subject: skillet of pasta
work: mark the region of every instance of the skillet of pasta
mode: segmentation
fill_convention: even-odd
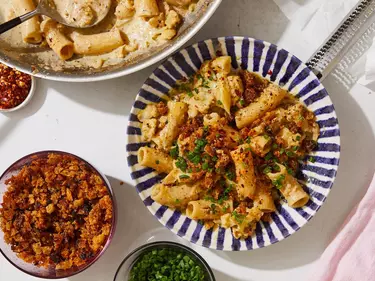
[[[302,207],[311,199],[295,176],[299,168],[299,161],[314,149],[319,135],[319,129],[315,115],[288,92],[253,73],[246,71],[235,72],[231,70],[231,56],[223,56],[204,62],[199,71],[189,78],[178,82],[176,87],[170,91],[170,100],[156,104],[151,104],[137,114],[141,124],[142,140],[149,144],[138,150],[138,164],[149,167],[165,175],[161,182],[152,187],[152,199],[161,204],[184,212],[189,218],[200,221],[208,229],[218,227],[231,228],[235,238],[247,238],[251,236],[258,222],[270,220],[270,214],[276,210],[276,204],[284,199],[292,209]]]
[[[50,0],[58,13],[65,18],[67,22],[80,27],[85,27],[95,23],[97,18],[109,11],[107,17],[97,25],[92,27],[83,29],[66,27],[45,16],[36,16],[17,27],[0,36],[1,41],[7,44],[1,47],[5,49],[17,50],[21,53],[27,52],[39,62],[43,62],[48,69],[60,70],[64,68],[94,68],[99,69],[110,65],[114,65],[142,54],[146,51],[171,41],[177,34],[186,17],[195,11],[200,0],[80,0]],[[0,21],[4,22],[35,9],[39,0],[8,0],[0,6]]]

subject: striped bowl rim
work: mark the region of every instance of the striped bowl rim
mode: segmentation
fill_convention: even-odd
[[[247,37],[234,37],[230,36],[211,39],[199,42],[177,52],[161,64],[150,76],[143,85],[138,94],[130,114],[127,130],[127,160],[136,189],[140,197],[151,213],[165,226],[178,235],[193,243],[212,249],[228,251],[236,251],[251,250],[264,247],[281,241],[297,231],[313,217],[326,200],[335,179],[339,165],[340,153],[340,131],[338,121],[333,104],[327,92],[319,80],[309,68],[300,60],[285,50],[267,42]],[[271,215],[272,221],[258,223],[254,235],[246,239],[235,239],[229,229],[219,228],[215,230],[207,230],[200,224],[177,211],[161,205],[153,201],[150,196],[152,186],[160,181],[163,177],[150,168],[140,166],[137,162],[137,152],[140,147],[147,145],[141,141],[141,134],[140,125],[136,114],[148,104],[166,100],[169,89],[179,80],[196,72],[204,60],[208,60],[220,55],[228,55],[232,57],[232,68],[237,69],[242,68],[259,74],[263,77],[287,90],[307,106],[317,117],[317,121],[320,127],[320,135],[316,149],[312,154],[307,156],[315,158],[315,163],[303,162],[297,177],[310,195],[311,199],[304,208],[292,209],[284,201],[277,205],[277,211]]]

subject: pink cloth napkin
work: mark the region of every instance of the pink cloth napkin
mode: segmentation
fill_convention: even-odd
[[[337,235],[322,255],[314,269],[311,280],[318,281],[375,281],[375,175],[365,196],[356,208],[352,211]]]

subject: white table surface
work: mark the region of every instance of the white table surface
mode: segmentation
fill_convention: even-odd
[[[9,165],[21,157],[35,151],[51,149],[62,150],[74,153],[91,162],[107,175],[115,191],[119,207],[118,225],[114,239],[104,256],[92,267],[80,274],[64,280],[77,281],[89,280],[94,281],[108,281],[113,279],[117,267],[129,251],[137,245],[145,242],[150,238],[155,240],[175,238],[157,222],[144,206],[133,187],[126,161],[126,129],[129,112],[136,93],[155,65],[133,75],[105,82],[73,84],[38,80],[37,93],[29,105],[23,110],[10,114],[0,115],[0,171],[4,171]],[[364,193],[375,169],[375,143],[374,139],[375,123],[375,93],[359,85],[355,85],[349,90],[343,86],[331,75],[323,82],[334,101],[340,124],[342,140],[342,155],[338,176],[331,193],[325,204],[311,222],[289,238],[272,246],[249,252],[220,252],[191,246],[203,255],[214,270],[217,280],[222,281],[244,280],[249,281],[288,280],[307,280],[314,263],[319,257],[349,212]],[[206,38],[227,35],[246,35],[275,43],[293,52],[303,60],[307,60],[313,51],[310,46],[303,41],[298,33],[299,27],[290,22],[271,0],[224,0],[222,5],[213,17],[191,42]],[[25,281],[38,280],[19,271],[0,255],[0,280]],[[301,4],[308,1],[295,1]]]

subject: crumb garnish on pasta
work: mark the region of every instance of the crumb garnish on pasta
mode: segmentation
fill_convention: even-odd
[[[246,238],[252,235],[259,220],[270,221],[270,214],[276,210],[276,206],[284,197],[291,208],[303,207],[309,201],[309,196],[295,177],[299,168],[299,161],[304,159],[315,147],[319,134],[319,128],[313,113],[295,99],[291,94],[256,74],[242,70],[238,72],[231,69],[231,57],[221,56],[215,59],[204,62],[199,71],[188,79],[178,81],[176,87],[170,90],[170,100],[157,104],[150,104],[137,115],[142,125],[142,140],[150,143],[148,147],[139,149],[138,160],[140,165],[151,167],[157,171],[168,174],[164,179],[153,187],[151,197],[158,203],[181,210],[189,217],[203,223],[206,228],[222,227],[231,228],[235,238]],[[152,163],[156,159],[166,164],[162,167],[155,167]],[[143,157],[146,150],[148,157]],[[159,111],[160,106],[165,110]]]

